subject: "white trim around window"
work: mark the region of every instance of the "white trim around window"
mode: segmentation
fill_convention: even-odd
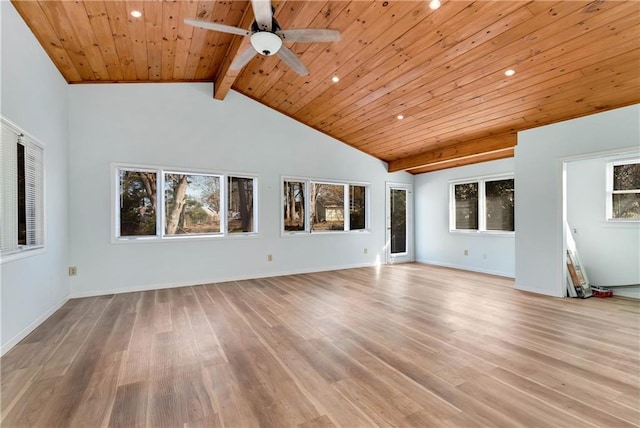
[[[370,232],[370,183],[346,180],[313,179],[308,177],[282,176],[280,182],[281,207],[280,220],[281,236],[302,236],[352,233],[351,234]],[[316,203],[315,208],[311,206],[313,199]],[[322,206],[322,211],[317,210]]]
[[[514,219],[514,205],[515,193],[514,174],[504,174],[476,177],[449,181],[449,233],[498,235],[505,236],[511,236],[515,234]],[[487,184],[495,182],[510,182],[514,184],[508,188],[503,188],[500,195],[494,196],[496,201],[503,199],[509,206],[495,211],[493,222],[491,218],[492,212],[490,201],[491,197],[487,195]]]
[[[45,248],[45,158],[44,145],[38,140],[4,117],[0,117],[0,127],[2,134],[0,141],[0,258],[2,263],[42,253]]]
[[[640,158],[628,158],[609,161],[606,165],[606,195],[605,206],[606,210],[605,214],[607,222],[640,222]],[[626,174],[626,179],[620,176]],[[619,176],[616,181],[616,176]]]
[[[111,198],[112,202],[111,235],[112,243],[134,243],[231,238],[256,237],[258,233],[258,176],[253,174],[212,171],[197,169],[118,163],[112,163],[111,168],[112,185]]]

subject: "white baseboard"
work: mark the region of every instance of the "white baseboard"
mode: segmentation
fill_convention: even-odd
[[[463,270],[476,272],[493,275],[511,278],[515,277],[513,273],[477,268],[449,263],[445,263],[437,261],[422,259],[415,260],[419,263],[439,266],[446,267]]]
[[[631,287],[627,288],[617,287],[611,287],[615,296],[627,297],[629,298],[640,299],[640,287]]]
[[[71,292],[71,298],[76,298],[100,296],[104,295],[117,294],[172,288],[192,286],[214,283],[220,283],[272,277],[321,272],[376,266],[376,263],[364,263],[360,264],[356,264],[317,268],[304,269],[267,273],[248,275],[242,275],[227,277],[206,278],[197,280],[185,281],[171,283],[130,286],[120,288],[97,290],[93,291]]]
[[[34,330],[42,323],[65,304],[70,298],[69,293],[66,296],[50,308],[43,314],[26,327],[16,335],[5,343],[0,345],[0,356],[2,356],[22,340]]]

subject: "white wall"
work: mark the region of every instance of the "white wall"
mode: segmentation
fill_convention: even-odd
[[[420,262],[513,277],[515,269],[514,235],[495,235],[449,232],[449,181],[505,173],[514,173],[514,159],[506,159],[422,174],[415,177],[415,236],[416,260]],[[468,250],[468,255],[464,256],[464,250]]]
[[[77,85],[70,87],[70,186],[71,264],[78,267],[78,275],[71,280],[72,295],[77,296],[177,285],[183,285],[271,275],[367,265],[383,260],[385,196],[385,181],[413,183],[413,177],[406,173],[388,174],[383,163],[265,107],[233,91],[222,102],[212,99],[212,84],[167,84]],[[131,163],[257,174],[259,178],[259,237],[170,242],[111,243],[111,162]],[[280,237],[280,187],[281,175],[371,182],[372,233]],[[267,262],[267,254],[273,254],[273,262]]]
[[[564,241],[562,203],[562,165],[564,160],[593,153],[636,148],[640,145],[640,105],[635,105],[564,122],[519,132],[515,156],[515,175],[516,197],[515,216],[517,232],[515,241],[516,257],[516,288],[556,296],[564,296],[565,280],[563,245]]]
[[[620,157],[602,156],[596,158],[566,162],[566,179],[567,218],[571,230],[576,230],[573,234],[582,265],[591,284],[604,285],[640,284],[640,222],[608,222],[605,217],[606,181],[606,170],[607,162]],[[640,298],[640,287],[614,288],[614,294]],[[635,152],[635,157],[640,156],[640,152]]]
[[[0,1],[1,25],[1,114],[43,143],[45,147],[45,196],[46,252],[1,264],[1,354],[14,345],[65,301],[69,293],[69,284],[67,275],[68,257],[68,221],[67,122],[67,85],[31,32],[8,1]]]

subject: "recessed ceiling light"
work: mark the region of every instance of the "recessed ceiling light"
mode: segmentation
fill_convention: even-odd
[[[507,76],[513,76],[515,74],[515,70],[511,69],[509,69],[504,72],[504,74]]]
[[[331,80],[335,83],[336,83],[340,80],[338,76],[333,76]]]
[[[132,10],[130,13],[131,16],[135,18],[140,18],[142,16],[142,12],[137,10]]]
[[[429,7],[433,10],[440,8],[441,4],[440,0],[431,0],[430,4],[429,2]]]
[[[405,119],[403,118],[405,117],[401,114],[399,115],[398,115],[395,117],[399,120]]]

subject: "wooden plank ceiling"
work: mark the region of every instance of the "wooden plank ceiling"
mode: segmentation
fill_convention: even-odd
[[[248,38],[185,26],[183,18],[193,18],[248,28],[254,16],[248,1],[30,1],[12,1],[68,83],[216,81],[219,99],[231,88],[320,131],[389,163],[389,171],[406,170],[417,173],[512,156],[517,131],[640,102],[640,1],[442,1],[442,8],[431,11],[427,1],[274,1],[276,17],[283,29],[312,27],[339,29],[343,37],[336,43],[299,43],[287,44],[309,68],[310,76],[298,76],[276,57],[256,57],[241,72],[230,72],[227,65],[248,43]],[[142,11],[142,18],[132,18],[131,10]],[[513,77],[504,76],[507,69],[516,70]]]

